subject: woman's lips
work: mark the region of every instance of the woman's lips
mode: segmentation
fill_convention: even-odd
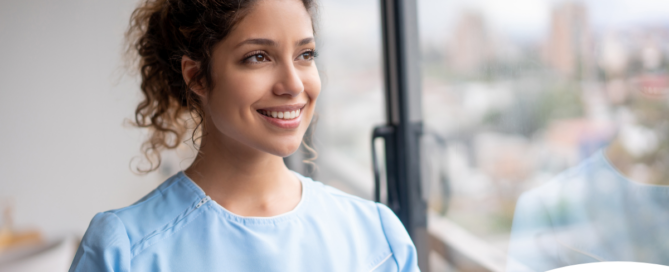
[[[288,129],[292,129],[296,128],[300,125],[301,121],[302,114],[304,106],[302,108],[298,108],[294,110],[287,111],[266,110],[262,109],[257,111],[261,116],[271,124],[276,126],[280,128]]]

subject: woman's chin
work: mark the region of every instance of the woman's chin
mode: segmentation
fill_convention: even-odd
[[[298,146],[289,150],[284,151],[279,154],[277,154],[281,157],[287,157],[293,154],[299,149],[299,144]]]
[[[272,146],[269,151],[267,152],[280,157],[287,157],[291,155],[296,152],[299,148],[301,143],[301,138],[300,141],[293,142],[287,143],[283,143]]]

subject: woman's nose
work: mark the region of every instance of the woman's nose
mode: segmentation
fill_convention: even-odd
[[[276,84],[274,85],[273,92],[277,95],[281,96],[282,95],[296,96],[304,91],[304,85],[298,71],[294,65],[291,63],[283,66],[278,76]]]

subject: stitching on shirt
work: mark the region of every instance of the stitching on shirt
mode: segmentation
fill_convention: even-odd
[[[273,218],[270,220],[266,220],[262,218],[240,218],[233,215],[226,211],[222,210],[220,204],[216,203],[212,204],[220,206],[212,210],[227,220],[244,225],[275,225],[278,223],[293,221],[300,219],[294,214],[290,214],[280,215],[282,216],[277,218]]]
[[[383,264],[389,259],[390,259],[391,256],[393,256],[393,253],[391,253],[387,256],[379,263],[371,269],[368,271],[371,272],[375,270],[381,266]]]
[[[153,240],[163,234],[171,231],[173,233],[177,232],[182,228],[186,226],[190,222],[181,223],[190,217],[194,216],[190,221],[194,220],[198,215],[202,214],[203,210],[210,207],[211,200],[200,207],[195,209],[194,204],[188,209],[171,222],[165,225],[161,228],[152,232],[148,235],[135,244],[131,246],[131,254],[133,259],[137,255],[144,249],[154,244]]]
[[[314,181],[309,178],[305,178],[298,173],[294,172],[299,179],[303,190],[301,199],[297,207],[295,207],[292,211],[273,217],[246,217],[235,215],[215,201],[212,200],[213,204],[212,210],[227,220],[244,225],[275,225],[279,223],[299,220],[298,212],[299,213],[303,212],[305,206],[308,206],[309,199]]]
[[[377,212],[381,224],[380,225],[389,248],[390,252],[391,252],[389,256],[393,256],[394,253],[386,232],[382,217],[380,209],[380,205],[382,204],[376,203]],[[399,268],[399,264],[398,262],[398,266]],[[376,269],[375,267],[374,269]]]

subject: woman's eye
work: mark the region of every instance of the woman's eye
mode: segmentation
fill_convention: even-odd
[[[315,55],[314,51],[306,51],[308,52],[303,52],[300,56],[301,59],[304,60],[310,60],[314,59]]]
[[[245,62],[252,63],[256,63],[269,61],[265,54],[258,53],[247,57],[245,60]]]

